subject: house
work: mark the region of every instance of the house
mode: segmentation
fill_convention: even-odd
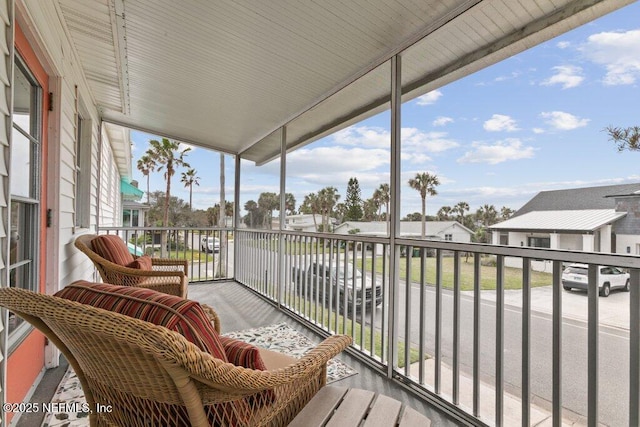
[[[400,209],[401,105],[624,6],[629,0],[548,0],[422,1],[317,2],[209,1],[158,2],[151,0],[0,0],[0,83],[5,86],[0,98],[0,236],[0,287],[14,286],[51,294],[75,280],[96,278],[92,263],[72,246],[76,236],[123,223],[122,182],[131,183],[131,128],[236,156],[234,200],[239,201],[242,164],[250,161],[259,166],[279,158],[280,194],[286,191],[286,167],[292,151],[381,112],[389,113],[391,211]],[[45,370],[60,363],[57,348],[22,320],[2,310],[0,344],[0,399],[2,403],[27,401]],[[465,423],[484,423],[457,401],[459,397],[427,386],[396,366],[399,324],[397,314],[386,319],[389,356],[367,365],[401,385]],[[274,230],[254,236],[250,230],[239,230],[237,217],[232,230],[240,240],[262,238],[266,246],[250,241],[240,253],[236,244],[234,280],[249,288],[250,280],[265,281],[279,272],[266,262],[283,261],[284,253],[264,252],[283,230]],[[587,235],[586,246],[606,246],[608,231],[624,215],[607,206],[612,215],[574,233]],[[564,246],[564,234],[548,228],[512,232],[535,232]],[[622,206],[633,198],[634,190],[609,191]],[[501,400],[496,398],[496,425],[503,425]],[[637,390],[630,392],[630,413],[639,400]],[[398,288],[398,277],[386,276],[385,284]],[[2,426],[11,422],[15,414],[0,414]],[[554,395],[561,395],[560,378],[554,377]],[[397,212],[391,229],[402,235]],[[393,256],[385,273],[397,272]],[[621,228],[618,242],[633,234]],[[274,310],[282,304],[276,292]],[[522,392],[525,406],[531,395]],[[505,366],[500,357],[496,373]],[[353,347],[367,361],[366,352]],[[498,321],[496,335],[504,332]],[[387,246],[396,244],[385,235]],[[458,351],[451,359],[462,360]],[[425,248],[429,242],[415,240]],[[640,366],[632,356],[630,365]],[[447,249],[447,241],[436,244]],[[637,268],[630,260],[625,266]]]
[[[297,214],[295,215],[287,215],[285,218],[285,229],[289,230],[315,232],[322,224],[322,215],[314,214]],[[329,218],[330,226],[335,225],[335,218]],[[273,222],[280,221],[276,217]],[[278,228],[278,224],[274,224],[274,228]]]
[[[456,221],[427,221],[425,226],[426,230],[426,239],[433,240],[441,240],[466,243],[470,243],[474,232]],[[388,223],[384,221],[361,222],[357,221],[347,221],[335,227],[334,232],[338,234],[349,234],[379,236],[386,236],[388,233],[387,229]],[[400,237],[410,237],[419,238],[421,235],[422,223],[418,221],[400,221]]]
[[[616,185],[569,189],[540,192],[520,209],[509,219],[491,226],[493,243],[515,246],[575,250],[593,252],[640,254],[640,184]]]

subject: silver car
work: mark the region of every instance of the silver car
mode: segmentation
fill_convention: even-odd
[[[612,289],[622,289],[628,292],[630,284],[630,275],[621,269],[616,267],[606,266],[598,266],[598,286],[600,296],[608,297]],[[580,289],[587,290],[588,286],[588,265],[584,264],[571,264],[563,271],[562,278],[562,285],[565,290]]]
[[[203,237],[201,240],[201,251],[205,252],[206,253],[214,253],[212,252],[218,253],[220,250],[220,241],[218,238],[212,237]]]

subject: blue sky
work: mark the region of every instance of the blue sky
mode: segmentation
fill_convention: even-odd
[[[539,191],[636,182],[640,181],[640,152],[618,152],[603,130],[607,126],[640,126],[640,3],[636,3],[472,75],[404,104],[402,114],[402,176],[401,203],[402,215],[420,210],[420,196],[405,183],[418,172],[427,171],[439,177],[438,195],[427,198],[427,213],[433,215],[443,205],[453,206],[460,201],[468,201],[472,212],[486,203],[518,209]],[[369,198],[380,183],[389,182],[389,113],[385,112],[293,152],[287,158],[287,192],[293,193],[300,205],[305,195],[329,185],[337,187],[344,201],[348,179],[353,176],[359,179],[363,199]],[[199,187],[194,187],[194,208],[206,209],[219,201],[219,154],[195,147],[187,158],[201,178]],[[242,161],[240,207],[264,191],[278,192],[279,163],[275,161],[259,168],[248,162]],[[147,181],[135,167],[137,160],[146,150],[148,141],[157,137],[132,131],[134,176],[145,189]],[[226,190],[228,201],[233,197],[234,159],[226,155]],[[188,202],[188,190],[180,183],[179,171],[172,184],[173,194]],[[162,174],[151,175],[151,190],[165,189]]]

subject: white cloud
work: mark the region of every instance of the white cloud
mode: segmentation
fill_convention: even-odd
[[[536,128],[538,127],[532,129],[532,131],[536,134],[541,134],[545,132],[545,130],[541,128]]]
[[[390,144],[390,132],[382,128],[362,126],[351,126],[333,134],[334,141],[338,144],[352,146],[359,146],[375,148],[389,148]]]
[[[580,49],[587,58],[599,65],[604,66],[606,70],[606,74],[602,81],[606,85],[623,85],[635,83],[640,77],[640,29],[623,32],[603,32],[589,36],[586,43]]]
[[[519,130],[515,120],[509,116],[505,115],[498,114],[494,114],[491,119],[484,122],[483,128],[487,131],[492,132],[505,131],[509,132]]]
[[[561,130],[572,130],[577,128],[586,126],[589,123],[590,119],[580,118],[576,116],[566,112],[558,111],[553,111],[551,112],[544,112],[540,114],[542,118],[546,119],[546,123],[556,129]]]
[[[498,141],[493,144],[488,144],[477,142],[472,143],[472,150],[466,152],[462,157],[457,160],[460,163],[479,163],[498,164],[506,161],[530,158],[534,156],[535,148],[528,146],[523,146],[522,142],[516,138],[509,138],[502,141]]]
[[[442,116],[438,116],[432,123],[433,126],[444,126],[450,123],[454,123],[454,119],[450,117]]]
[[[416,128],[402,128],[401,132],[402,138],[402,149],[406,150],[410,153],[415,151],[437,153],[447,151],[460,145],[457,142],[448,138],[446,132],[423,132]]]
[[[565,41],[561,41],[556,44],[556,46],[560,49],[565,49],[570,47],[571,46],[571,42]]]
[[[552,68],[555,72],[555,74],[541,83],[542,85],[549,86],[560,84],[564,90],[566,89],[579,86],[584,80],[584,76],[582,76],[582,68],[576,66],[566,65],[564,66],[556,66]]]
[[[435,91],[428,92],[428,93],[417,98],[416,104],[422,106],[429,105],[433,104],[443,95],[441,91],[439,90],[433,90]]]

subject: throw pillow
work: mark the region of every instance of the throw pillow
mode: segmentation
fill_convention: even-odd
[[[124,241],[117,235],[100,235],[92,240],[91,243],[94,251],[102,257],[114,263],[122,266],[126,266],[133,262],[134,258],[129,252],[128,248]]]

